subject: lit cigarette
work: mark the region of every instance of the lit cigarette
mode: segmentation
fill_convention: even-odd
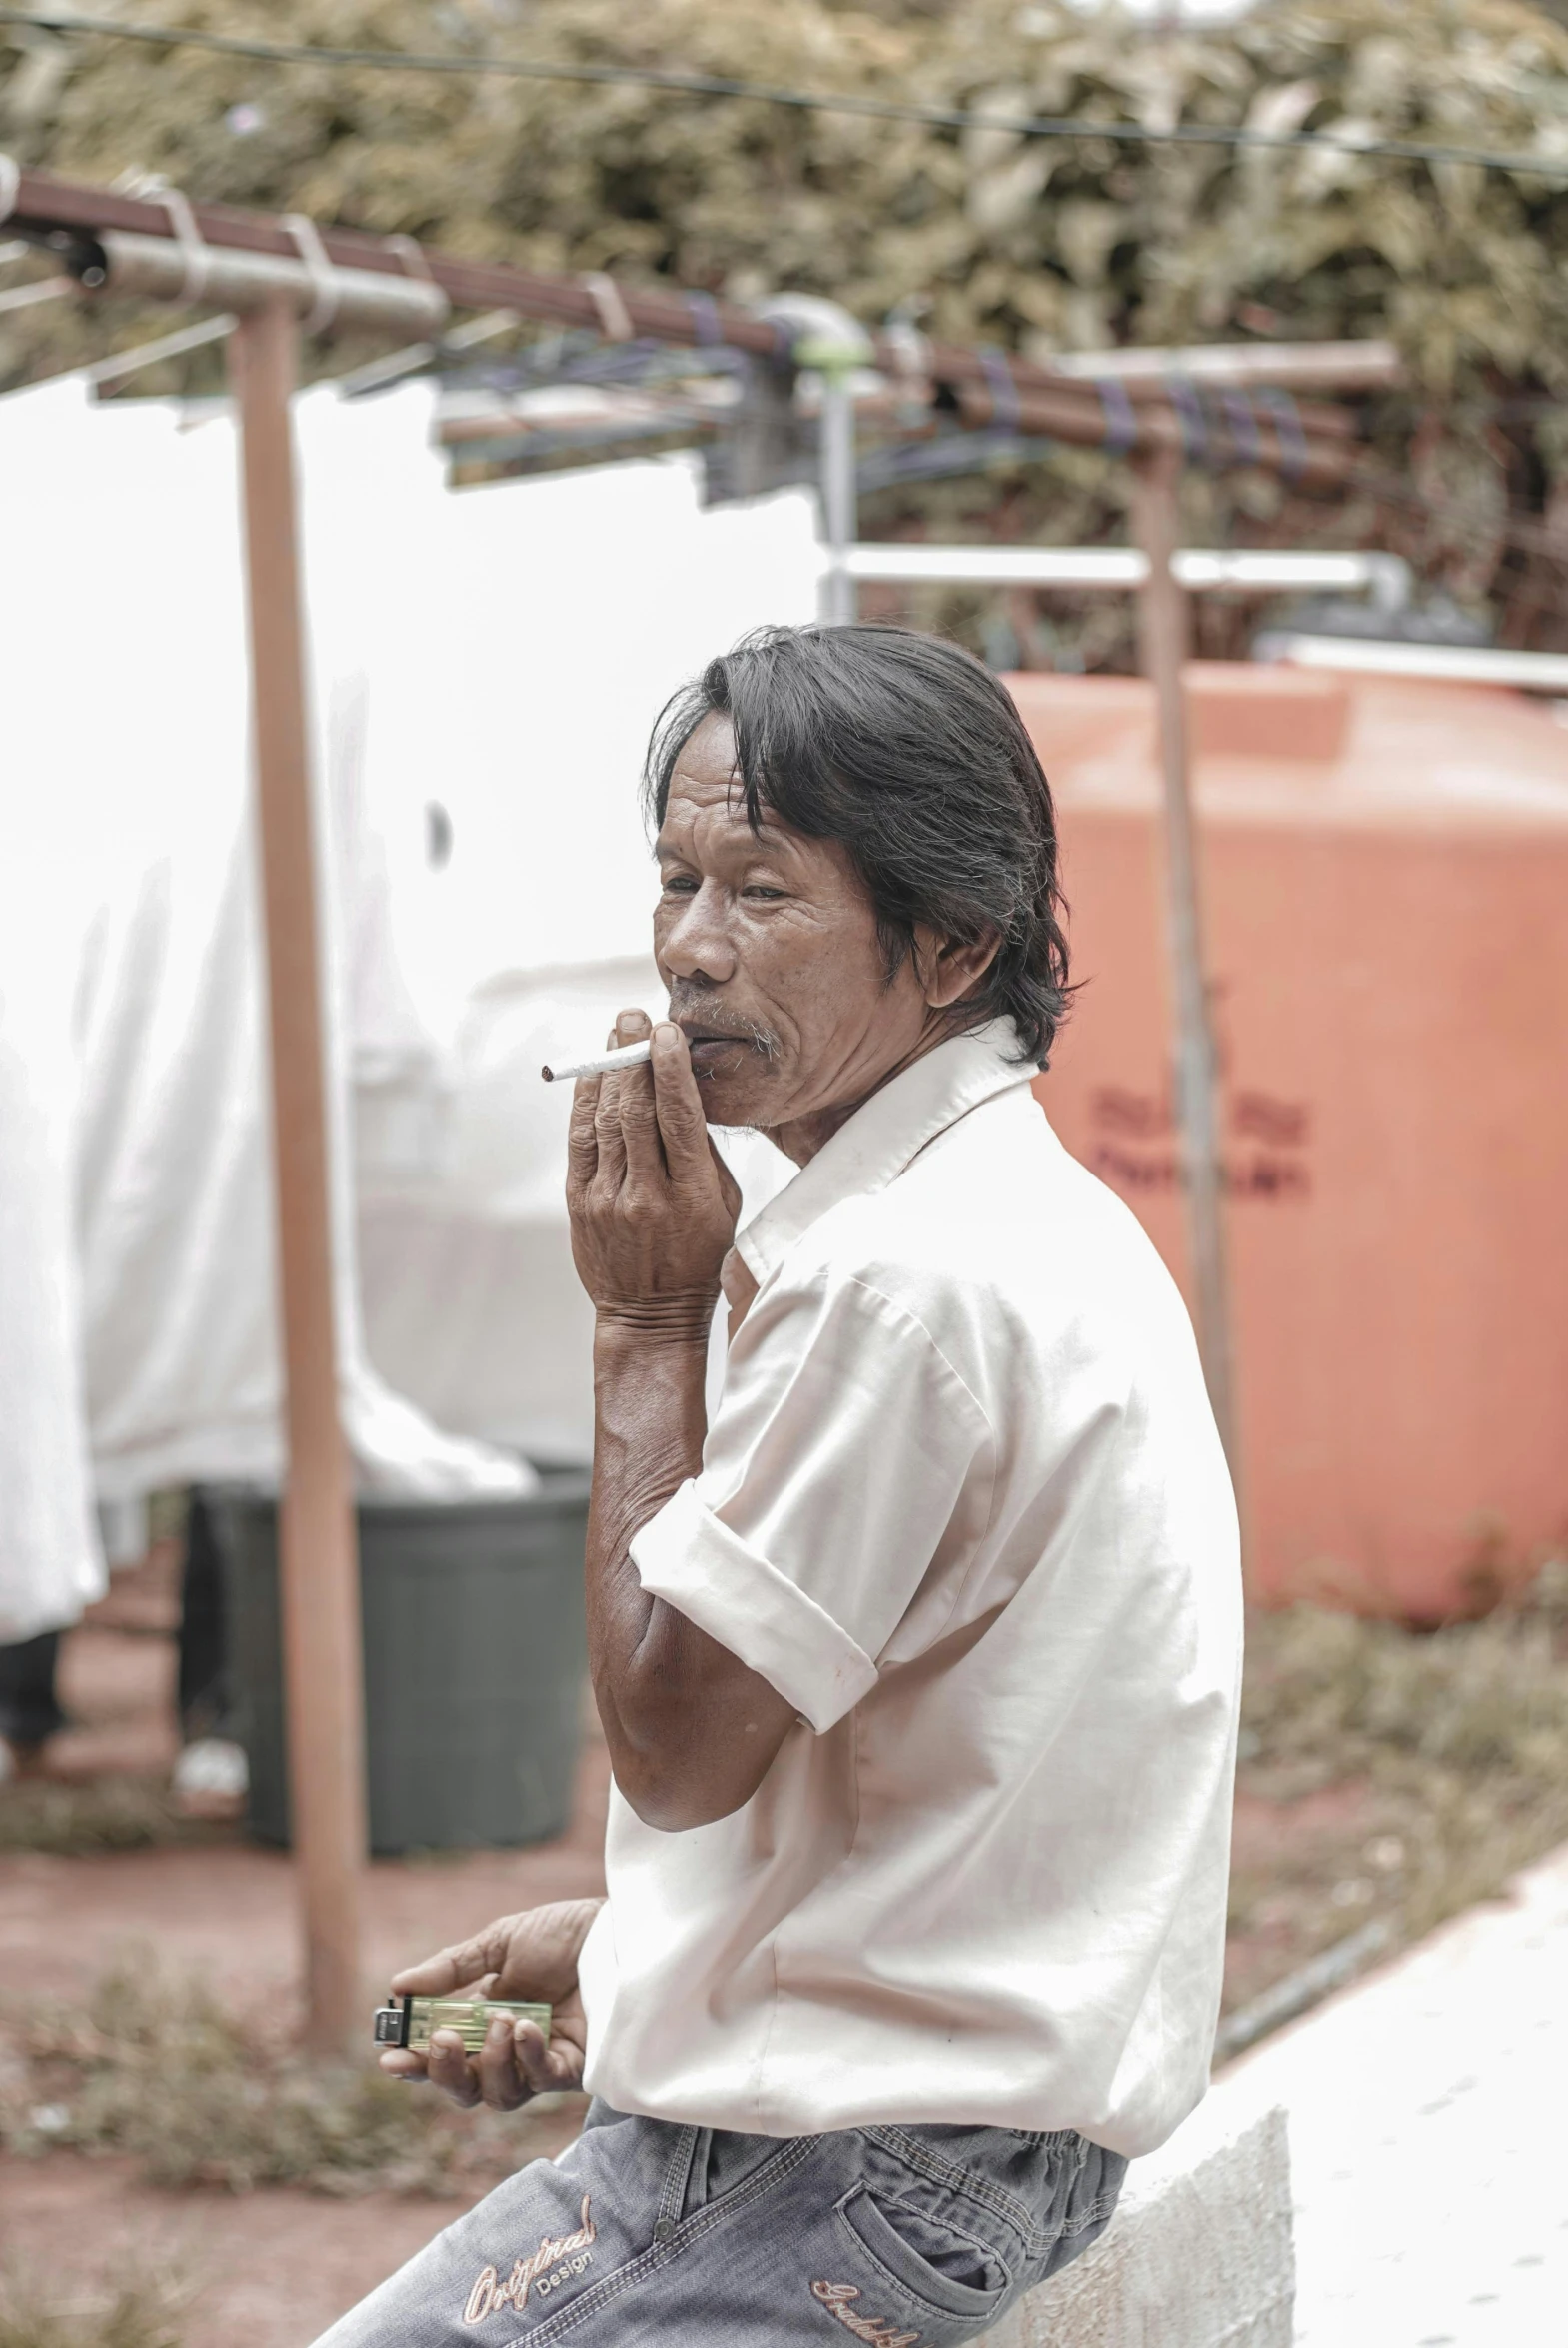
[[[546,1065],[542,1068],[542,1076],[545,1082],[567,1081],[596,1076],[647,1063],[651,1060],[652,1039],[646,1039],[576,1064],[557,1067]]]

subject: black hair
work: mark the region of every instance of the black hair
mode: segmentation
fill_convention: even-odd
[[[645,769],[645,803],[656,826],[663,821],[676,764],[690,737],[710,714],[728,718],[735,737],[737,783],[754,829],[769,810],[801,834],[843,843],[870,896],[891,980],[910,951],[917,924],[965,945],[993,930],[1000,946],[974,993],[952,1009],[955,1031],[1006,1015],[1015,1023],[1024,1059],[1044,1068],[1070,995],[1054,808],[1046,777],[1015,705],[995,675],[954,643],[891,625],[758,629],[710,665],[667,703],[653,732]]]

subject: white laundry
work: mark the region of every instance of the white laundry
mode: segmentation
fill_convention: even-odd
[[[570,1090],[541,1084],[542,1062],[599,1046],[617,1009],[665,1007],[650,952],[655,876],[637,788],[651,724],[674,689],[752,627],[813,617],[821,571],[813,498],[800,490],[705,512],[695,464],[680,458],[496,485],[422,501],[416,521],[439,597],[410,639],[410,607],[379,614],[371,652],[366,760],[383,839],[408,834],[433,797],[452,818],[453,858],[434,886],[403,861],[390,894],[402,967],[417,972],[427,1015],[452,1036],[445,1156],[433,1180],[362,1167],[358,1208],[369,1351],[383,1372],[445,1424],[550,1458],[586,1459],[592,1443],[591,1314],[571,1261],[562,1188]],[[754,1210],[791,1172],[766,1142],[736,1137],[731,1148]],[[335,430],[353,430],[359,405],[336,410]]]
[[[419,384],[361,403],[320,388],[296,402],[320,813],[344,1419],[364,1486],[427,1492],[520,1489],[527,1475],[511,1450],[582,1456],[589,1426],[588,1313],[571,1266],[561,1191],[567,1100],[538,1082],[540,1060],[601,1032],[625,1002],[662,1002],[647,955],[651,871],[635,786],[651,719],[683,677],[754,624],[810,617],[820,570],[810,500],[799,492],[706,514],[692,464],[680,459],[452,494],[431,435],[433,392]],[[227,414],[156,402],[94,403],[72,378],[0,400],[9,559],[0,588],[8,720],[3,792],[16,842],[19,806],[46,795],[58,849],[49,875],[53,974],[23,966],[73,1047],[43,1050],[55,1095],[47,1198],[17,1258],[41,1266],[53,1214],[52,1313],[26,1309],[34,1351],[48,1329],[63,1369],[52,1385],[24,1367],[25,1341],[0,1325],[0,1393],[25,1378],[56,1429],[47,1484],[68,1535],[50,1523],[57,1620],[99,1586],[88,1485],[111,1503],[173,1480],[277,1476],[281,1459],[264,1008],[252,826],[244,590],[234,427]],[[432,804],[446,811],[455,851],[439,872],[426,854]],[[0,1428],[0,1492],[18,1491],[25,1447]]]
[[[8,491],[8,792],[48,785],[72,869],[52,876],[76,939],[76,1201],[87,1405],[95,1481],[108,1499],[176,1480],[278,1476],[281,1450],[264,1005],[250,798],[245,624],[233,429],[226,418],[183,433],[178,409],[159,403],[95,408],[71,380],[0,402],[0,472]],[[514,1459],[443,1433],[370,1370],[359,1331],[347,1118],[343,919],[335,888],[327,892],[329,1101],[334,1118],[339,1336],[345,1425],[364,1486],[430,1494],[523,1489],[528,1472]]]
[[[360,1194],[359,1231],[368,1342],[381,1369],[446,1424],[521,1449],[538,1459],[584,1463],[592,1452],[592,1311],[573,1266],[564,1202],[566,1137],[573,1089],[541,1082],[541,1065],[575,1043],[597,1049],[619,1010],[635,1006],[660,1015],[666,1000],[650,955],[580,967],[502,974],[472,994],[456,1038],[446,1152],[439,1179]],[[748,1214],[758,1211],[795,1171],[761,1135],[729,1134],[722,1144],[742,1185]]]
[[[20,793],[4,793],[4,853],[0,855],[0,1644],[26,1639],[68,1623],[103,1589],[104,1564],[93,1506],[82,1383],[78,1273],[70,1200],[70,1136],[75,1094],[70,1038],[72,943],[49,889],[36,876],[55,863],[47,792]]]

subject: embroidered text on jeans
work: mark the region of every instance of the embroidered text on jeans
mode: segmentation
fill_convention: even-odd
[[[853,2311],[849,2303],[860,2299],[860,2292],[856,2286],[817,2280],[810,2285],[812,2293],[854,2337],[877,2348],[917,2348],[921,2337],[917,2331],[895,2330],[884,2318],[863,2316]]]
[[[532,2286],[537,2286],[541,2296],[582,2272],[589,2263],[597,2231],[590,2214],[590,2196],[584,2195],[579,2230],[559,2237],[546,2237],[535,2252],[517,2259],[505,2283],[499,2282],[495,2265],[486,2266],[477,2278],[464,2310],[463,2321],[472,2326],[507,2306],[522,2314]]]

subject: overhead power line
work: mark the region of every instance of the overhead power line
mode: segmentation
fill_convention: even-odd
[[[637,86],[676,94],[742,100],[784,108],[949,129],[1001,131],[1029,139],[1100,139],[1140,146],[1206,146],[1248,151],[1319,152],[1437,164],[1465,164],[1568,182],[1568,157],[1325,131],[1272,132],[1251,127],[1181,123],[1162,129],[1111,119],[1012,114],[792,88],[677,69],[516,58],[487,53],[415,52],[284,42],[190,27],[141,25],[69,12],[0,6],[0,23],[66,36],[92,36],[171,49],[190,48],[277,65],[339,66],[389,72],[506,78],[596,86]]]

